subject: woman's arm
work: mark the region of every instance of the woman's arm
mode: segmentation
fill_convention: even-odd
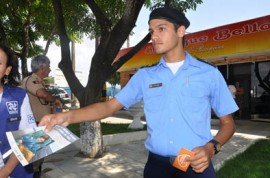
[[[9,176],[18,164],[19,162],[15,155],[13,154],[15,153],[12,153],[9,158],[7,162],[5,164],[0,170],[0,176],[1,178],[5,178],[9,177]]]

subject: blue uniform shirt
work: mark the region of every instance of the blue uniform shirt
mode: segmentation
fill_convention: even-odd
[[[144,110],[146,118],[148,136],[145,145],[148,150],[154,153],[164,156],[176,156],[181,148],[185,148],[190,150],[196,147],[204,145],[213,138],[211,131],[211,109],[212,107],[218,117],[224,116],[229,114],[235,112],[238,108],[228,89],[227,85],[223,77],[217,68],[196,59],[186,52],[186,57],[183,65],[174,76],[171,71],[167,66],[163,57],[157,65],[149,67],[142,68],[135,74],[124,88],[116,95],[116,99],[125,107],[128,108],[139,101],[143,100],[144,104]]]

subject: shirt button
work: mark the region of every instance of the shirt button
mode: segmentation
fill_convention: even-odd
[[[173,141],[169,141],[170,144],[173,144]]]

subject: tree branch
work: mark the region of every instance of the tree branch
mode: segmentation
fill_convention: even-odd
[[[106,33],[107,32],[111,29],[112,25],[111,21],[107,18],[99,7],[95,2],[96,1],[90,0],[85,0],[86,3],[92,11],[95,17],[96,17],[96,21],[98,25],[99,24],[101,28],[102,32],[102,33]]]
[[[69,45],[70,41],[67,35],[63,14],[61,2],[61,0],[52,0],[53,5],[56,18],[56,22],[58,30],[58,34],[60,38],[61,50],[61,54],[62,58],[59,64],[59,68],[62,70],[65,77],[69,85],[69,86],[75,95],[79,100],[82,98],[83,91],[85,90],[84,88],[76,76],[75,73],[72,68],[71,58],[70,53],[70,49]]]
[[[112,66],[112,70],[110,72],[111,74],[115,72],[126,62],[130,59],[141,49],[150,41],[151,36],[149,33],[136,45],[126,54],[121,57],[115,62],[114,62]]]

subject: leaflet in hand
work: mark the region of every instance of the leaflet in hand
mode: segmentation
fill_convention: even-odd
[[[20,162],[24,166],[28,164],[45,157],[61,149],[78,140],[79,138],[75,135],[69,130],[65,127],[57,125],[48,133],[44,132],[45,127],[38,127],[15,131],[10,132],[6,132],[7,137],[12,150]]]
[[[184,148],[181,148],[178,154],[173,163],[173,165],[174,167],[183,171],[186,172],[190,164],[190,162],[186,162],[185,159],[189,157],[193,157],[194,156],[194,152],[191,151]]]

